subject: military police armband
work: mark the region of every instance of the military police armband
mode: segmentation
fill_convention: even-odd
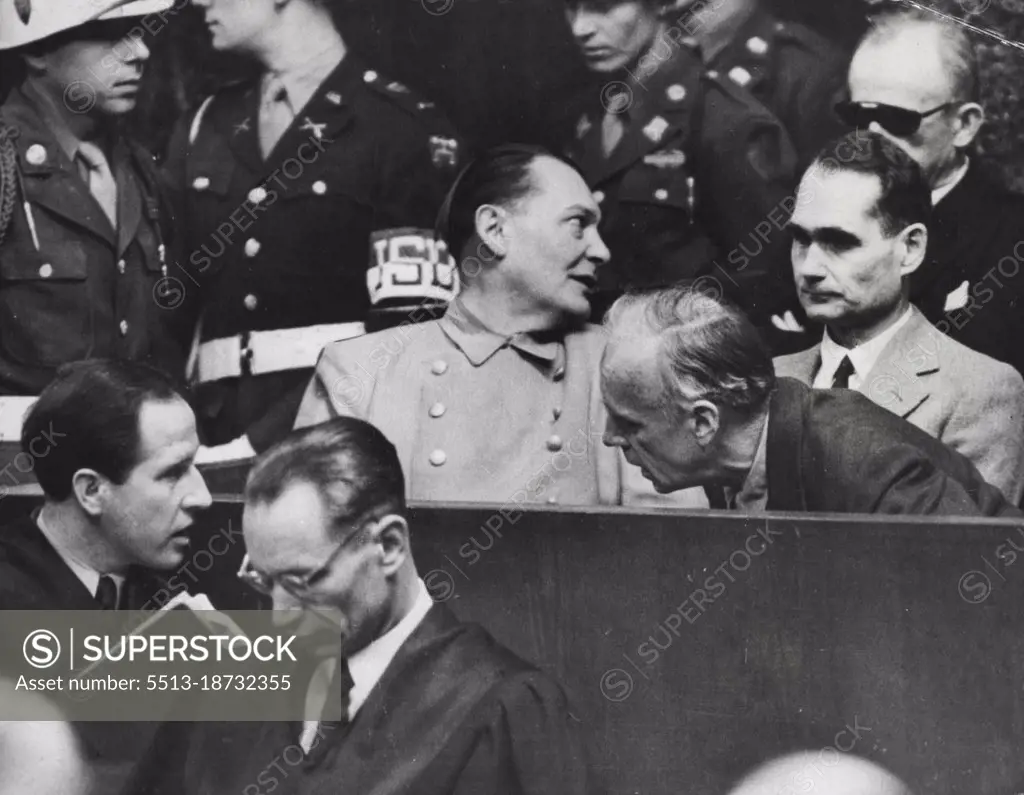
[[[376,312],[408,313],[420,308],[427,310],[445,306],[459,292],[459,280],[455,263],[443,241],[437,239],[432,231],[416,228],[398,228],[373,232],[371,236],[371,265],[367,273],[367,284],[371,304]]]

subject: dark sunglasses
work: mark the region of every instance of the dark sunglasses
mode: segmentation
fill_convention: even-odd
[[[915,111],[895,106],[877,103],[844,101],[835,104],[835,111],[840,120],[847,125],[859,129],[867,129],[873,121],[893,135],[900,137],[910,136],[918,131],[923,120],[928,117],[959,104],[958,102],[949,102],[927,111]]]

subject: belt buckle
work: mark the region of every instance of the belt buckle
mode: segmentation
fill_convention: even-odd
[[[240,360],[240,368],[242,376],[252,376],[252,362],[254,355],[254,350],[250,347],[251,335],[248,331],[240,335],[240,350],[239,354]]]

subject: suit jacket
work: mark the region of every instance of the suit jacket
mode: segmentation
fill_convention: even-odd
[[[334,795],[341,792],[374,795],[589,795],[595,792],[577,719],[572,716],[562,686],[499,644],[480,626],[460,622],[445,605],[435,605],[398,652],[349,726],[325,730],[305,755],[297,745],[297,724],[203,724],[186,746],[162,745],[162,759],[146,768],[160,773],[128,789],[135,795],[218,795],[229,792],[276,792],[280,795]]]
[[[942,443],[853,390],[814,390],[794,379],[782,377],[770,401],[767,443],[768,511],[1020,517],[1022,512],[1008,503],[999,490],[986,482],[971,462]]]
[[[1012,503],[1019,504],[1024,491],[1024,379],[1010,366],[967,348],[939,331],[915,308],[909,321],[895,334],[863,381],[859,390],[877,404],[902,417],[968,458],[988,482],[998,487]],[[777,358],[775,363],[776,375],[793,377],[810,386],[822,364],[819,345],[800,353]]]
[[[606,336],[594,326],[533,344],[524,353],[473,330],[452,311],[440,320],[399,327],[329,345],[322,354],[298,413],[296,428],[313,425],[339,415],[354,416],[376,425],[396,446],[406,479],[408,497],[417,500],[494,502],[513,506],[525,503],[616,504],[621,500],[623,460],[618,451],[602,445],[605,419],[596,377]]]
[[[972,349],[1013,366],[1024,374],[1024,304],[1024,233],[1024,196],[1009,191],[992,176],[985,163],[974,157],[966,174],[959,184],[935,206],[929,228],[929,241],[926,261],[911,277],[911,300],[939,330]]]
[[[0,528],[0,610],[99,610],[94,597],[40,531],[32,515]],[[83,723],[74,725],[98,782],[96,792],[117,792],[145,754],[157,731],[157,725],[148,723]],[[127,609],[141,610],[164,585],[162,578],[153,572],[137,568],[129,571],[124,586]]]

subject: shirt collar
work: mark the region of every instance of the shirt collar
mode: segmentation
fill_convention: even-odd
[[[963,179],[966,175],[970,165],[970,158],[968,157],[962,165],[957,170],[949,181],[931,192],[933,208],[935,206],[953,190]]]
[[[559,332],[552,332],[544,335],[519,333],[506,337],[491,330],[456,297],[440,321],[440,328],[464,354],[474,366],[480,366],[503,347],[512,347],[521,352],[558,366],[564,366],[565,353],[563,340],[564,336]]]
[[[41,89],[31,80],[26,80],[22,87],[22,92],[26,99],[34,108],[62,150],[73,163],[74,163],[81,140],[72,132],[63,115],[55,106],[53,100],[48,93]]]
[[[265,91],[270,81],[274,80],[284,87],[287,93],[287,100],[294,115],[307,105],[327,78],[334,72],[346,56],[344,45],[339,42],[315,54],[306,60],[285,70],[266,73],[263,85]]]
[[[351,656],[348,660],[349,671],[353,681],[349,702],[349,715],[351,720],[382,676],[401,647],[418,627],[433,605],[433,601],[423,581],[419,579],[416,599],[411,610],[393,627],[385,634]]]
[[[101,576],[101,573],[72,557],[69,553],[65,551],[55,537],[49,533],[45,525],[41,520],[41,512],[37,512],[34,517],[36,524],[40,531],[57,553],[68,568],[74,573],[87,589],[91,595],[95,596]],[[112,579],[120,595],[125,579],[124,575],[111,573],[106,575]]]
[[[835,342],[825,329],[820,349],[821,357],[821,364],[818,375],[827,378],[829,385],[844,356],[849,356],[857,378],[862,379],[871,371],[882,352],[900,329],[911,319],[913,308],[909,306],[899,320],[880,334],[868,341],[852,349],[847,349]]]

